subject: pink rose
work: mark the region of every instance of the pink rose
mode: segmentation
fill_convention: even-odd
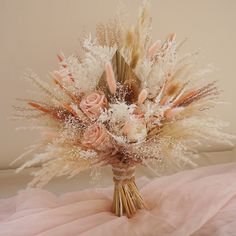
[[[97,151],[106,153],[107,154],[112,153],[115,151],[115,147],[113,143],[112,142],[111,138],[107,132],[105,127],[103,125],[95,123],[87,128],[84,133],[83,136],[82,144],[86,147],[90,149],[93,149]]]
[[[101,114],[101,110],[106,107],[108,103],[106,98],[104,94],[103,93],[93,92],[88,95],[84,97],[80,103],[80,107],[83,112],[89,117],[92,118],[96,118]]]

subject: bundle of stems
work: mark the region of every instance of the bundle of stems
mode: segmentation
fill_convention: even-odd
[[[123,164],[119,164],[119,165],[112,166],[113,176],[114,186],[114,190],[113,201],[112,210],[117,216],[121,216],[125,214],[126,214],[128,218],[130,218],[136,213],[138,209],[147,209],[147,207],[142,197],[141,196],[139,191],[135,182],[135,166],[128,167]]]

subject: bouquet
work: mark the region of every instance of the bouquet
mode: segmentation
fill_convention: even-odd
[[[151,35],[151,18],[148,11],[148,4],[144,4],[141,8],[137,22],[134,26],[126,26],[121,13],[107,23],[97,25],[96,38],[89,35],[85,37],[81,49],[81,53],[65,56],[62,52],[58,56],[59,64],[58,69],[51,73],[51,82],[40,79],[33,71],[26,72],[26,77],[42,91],[32,99],[23,99],[26,105],[22,107],[16,106],[17,117],[26,118],[33,123],[33,128],[41,130],[42,141],[30,147],[26,154],[40,150],[44,147],[44,152],[38,153],[33,158],[21,166],[18,171],[33,165],[41,164],[40,169],[34,173],[34,178],[30,185],[41,187],[50,181],[53,177],[65,175],[72,177],[86,169],[96,169],[103,166],[111,166],[113,172],[114,188],[114,194],[112,210],[118,216],[125,214],[129,217],[133,216],[137,210],[147,207],[139,192],[135,182],[135,170],[138,165],[143,165],[161,171],[166,169],[177,170],[186,165],[196,166],[194,160],[198,155],[196,147],[203,141],[210,140],[220,143],[229,143],[231,136],[221,131],[225,124],[217,119],[209,117],[208,111],[216,102],[219,92],[215,81],[208,81],[204,78],[209,69],[199,69],[197,63],[197,53],[179,53],[185,41],[177,42],[175,33],[170,34],[163,42],[159,40],[153,41]]]

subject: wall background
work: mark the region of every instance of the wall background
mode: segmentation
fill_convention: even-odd
[[[18,97],[27,97],[26,90],[30,90],[30,84],[20,79],[26,68],[31,68],[42,77],[46,76],[57,67],[56,53],[62,49],[65,54],[73,53],[79,46],[79,39],[84,31],[94,33],[96,23],[108,20],[115,13],[118,0],[20,0],[0,0],[0,106],[1,110],[0,121],[0,169],[8,169],[10,161],[23,152],[26,146],[32,144],[32,140],[36,139],[37,135],[28,131],[16,131],[15,127],[23,125],[8,119],[12,112],[11,105],[15,103],[14,99]],[[236,31],[235,27],[236,17],[236,1],[232,0],[153,0],[151,10],[153,18],[153,34],[154,38],[164,39],[167,34],[175,31],[179,40],[186,37],[189,39],[185,46],[185,50],[193,51],[197,49],[201,49],[203,57],[202,64],[212,63],[218,69],[211,77],[220,81],[220,85],[223,90],[222,98],[230,103],[216,108],[213,112],[223,119],[232,122],[228,130],[235,134],[236,128],[235,102],[236,98],[235,58],[236,52]],[[130,23],[135,21],[141,0],[124,1],[130,14]],[[234,156],[233,152],[227,152],[226,156]],[[219,149],[219,146],[212,149]]]

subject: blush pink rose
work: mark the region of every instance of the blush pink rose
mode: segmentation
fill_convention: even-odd
[[[105,154],[113,153],[115,150],[114,144],[113,144],[111,139],[104,126],[100,124],[96,124],[96,123],[87,128],[84,133],[83,136],[82,144],[86,147],[90,149],[93,149],[97,151],[107,153]]]
[[[108,102],[104,94],[103,93],[93,92],[88,95],[84,97],[80,103],[80,107],[83,112],[90,118],[96,118],[100,115],[103,108],[107,107]]]

